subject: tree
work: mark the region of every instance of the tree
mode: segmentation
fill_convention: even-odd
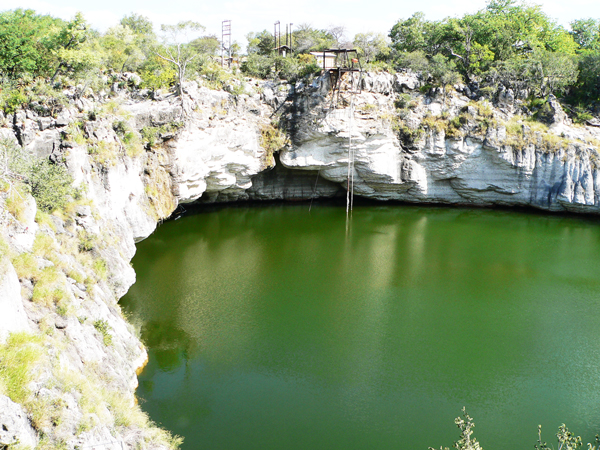
[[[499,83],[507,88],[511,88],[516,92],[524,92],[526,97],[532,89],[536,87],[536,81],[539,76],[539,65],[531,58],[515,57],[505,61],[497,61],[487,75],[489,80],[492,84]]]
[[[447,87],[459,82],[461,79],[460,75],[456,70],[456,66],[453,61],[438,53],[431,58],[429,68],[430,75],[433,78],[434,84],[442,88],[443,94],[443,103],[445,106]]]
[[[248,41],[247,52],[248,56],[249,55],[255,54],[264,56],[271,55],[274,49],[274,39],[272,34],[268,30],[264,30],[258,33],[250,32],[246,37]]]
[[[583,19],[573,21],[570,23],[571,29],[571,36],[580,49],[587,49],[596,50],[600,48],[600,20],[596,20],[591,18]]]
[[[331,36],[333,40],[333,44],[332,47],[338,48],[342,48],[343,45],[346,44],[345,34],[346,30],[345,26],[341,25],[333,26],[335,25],[331,25],[327,31]]]
[[[423,51],[419,50],[412,52],[404,52],[398,55],[395,62],[399,68],[409,69],[418,74],[422,74],[427,72],[429,66],[429,62]]]
[[[165,45],[160,49],[156,50],[156,55],[166,61],[170,62],[176,67],[178,83],[177,88],[178,93],[183,99],[183,83],[185,80],[186,70],[189,63],[198,55],[188,43],[192,33],[205,30],[205,28],[197,22],[188,21],[184,21],[174,25],[161,25],[162,32],[165,33]]]
[[[221,48],[221,44],[218,38],[214,35],[208,35],[197,38],[190,42],[190,47],[196,52],[203,55],[218,55]]]
[[[319,51],[331,48],[335,45],[335,39],[328,31],[316,29],[309,24],[304,23],[299,25],[298,29],[294,31],[292,35],[293,37],[295,51],[299,53],[307,53],[313,51]]]
[[[368,33],[359,33],[355,35],[353,44],[358,51],[360,56],[368,63],[373,61],[379,57],[384,57],[390,54],[390,49],[386,37],[383,33],[376,33],[370,32]]]
[[[392,28],[389,34],[393,48],[397,53],[421,51],[430,56],[438,52],[439,48],[439,22],[433,22],[425,20],[425,15],[421,12],[416,12],[409,19],[403,20],[399,20]]]
[[[0,13],[0,70],[4,76],[15,79],[25,74],[30,74],[34,76],[47,76],[52,69],[53,63],[53,57],[52,53],[60,43],[60,34],[65,25],[64,21],[45,15],[38,15],[32,10],[17,9],[13,11],[7,11]]]
[[[147,17],[133,13],[122,18],[120,22],[121,26],[130,28],[135,34],[141,35],[152,36],[154,35],[153,24]]]
[[[89,69],[97,64],[99,60],[98,54],[89,50],[91,49],[83,45],[88,39],[89,35],[88,24],[81,13],[77,13],[74,18],[63,27],[58,34],[55,44],[52,46],[54,54],[58,62],[57,66],[51,81],[52,82],[61,71],[65,71],[77,72]]]
[[[593,51],[587,50],[581,56],[579,62],[579,82],[577,88],[577,97],[584,102],[592,102],[600,100],[600,50]]]
[[[537,50],[533,57],[539,66],[539,82],[541,89],[542,95],[562,93],[577,80],[578,73],[577,64],[574,58],[567,54],[545,50]]]
[[[238,57],[240,54],[241,48],[240,44],[236,41],[234,41],[231,45],[231,56],[234,57]]]
[[[109,29],[101,39],[101,45],[105,52],[105,66],[111,67],[120,72],[122,72],[126,69],[134,72],[138,68],[145,58],[145,56],[140,45],[139,36],[135,34],[133,30],[127,26],[118,25]]]

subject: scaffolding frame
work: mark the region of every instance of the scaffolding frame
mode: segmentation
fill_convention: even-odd
[[[274,31],[273,35],[274,41],[274,45],[273,49],[277,54],[285,57],[289,54],[292,54],[293,49],[292,46],[292,27],[293,23],[285,23],[285,44],[282,44],[281,27],[280,21],[274,22]]]
[[[221,51],[221,66],[224,67],[224,57],[226,51],[227,53],[228,68],[231,68],[232,57],[231,52],[231,20],[223,20],[222,23],[222,28]]]
[[[347,93],[354,94],[362,92],[362,68],[357,49],[338,49],[327,49],[322,51],[323,55],[323,71],[329,73],[332,89],[332,107],[337,106],[341,98],[342,78],[347,72],[352,74],[351,88]],[[327,67],[326,58],[327,54],[335,54],[335,67]],[[356,86],[354,86],[354,72],[359,74]]]

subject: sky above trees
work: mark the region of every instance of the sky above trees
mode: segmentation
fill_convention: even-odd
[[[160,0],[104,0],[100,2],[84,2],[80,0],[0,0],[0,10],[20,8],[30,8],[39,13],[44,13],[69,20],[80,10],[91,25],[102,31],[118,22],[124,15],[134,12],[148,17],[154,22],[157,32],[161,24],[173,24],[185,20],[197,21],[206,27],[206,34],[221,35],[221,20],[232,19],[233,37],[245,48],[247,34],[265,29],[272,30],[274,21],[281,20],[283,33],[286,23],[308,23],[318,28],[327,28],[338,25],[345,25],[350,40],[357,32],[378,31],[387,34],[397,20],[410,17],[415,12],[422,11],[429,20],[437,20],[449,16],[457,17],[484,8],[486,4],[485,0],[421,0],[417,2],[401,2],[389,0],[330,0],[326,2],[315,0],[304,0],[300,2],[276,2],[272,0],[226,0],[222,1]],[[600,19],[600,2],[596,0],[541,0],[528,2],[542,5],[543,12],[565,26],[572,20],[591,17]]]

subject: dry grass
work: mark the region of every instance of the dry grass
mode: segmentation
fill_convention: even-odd
[[[35,220],[37,224],[41,227],[46,226],[53,231],[56,231],[56,226],[52,220],[51,218],[51,214],[38,210],[36,213]]]
[[[11,189],[8,194],[5,200],[5,205],[8,212],[18,221],[22,223],[26,220],[26,214],[27,208],[26,197],[27,195],[24,189]]]
[[[506,137],[502,144],[517,150],[521,150],[532,145],[546,153],[559,151],[561,149],[565,149],[571,142],[570,140],[549,132],[548,126],[540,122],[528,118],[524,119],[520,116],[515,116],[509,121],[502,124],[506,130]]]
[[[9,397],[15,402],[22,404],[26,401],[30,394],[29,384],[32,379],[32,374],[34,366],[39,362],[43,353],[42,341],[40,337],[25,333],[14,333],[9,336],[6,343],[0,346],[0,383],[0,393]]]
[[[39,256],[49,260],[53,256],[57,249],[56,243],[52,236],[49,235],[42,232],[38,232],[35,237],[33,245],[33,253],[37,256]]]
[[[113,166],[117,163],[119,154],[119,146],[114,142],[98,141],[88,147],[88,152],[96,162],[104,166]]]
[[[19,278],[24,279],[37,280],[40,274],[38,266],[38,261],[32,253],[21,253],[12,259],[12,263],[16,271]]]
[[[145,185],[145,191],[148,197],[149,203],[151,207],[149,213],[156,221],[164,219],[170,215],[175,208],[175,202],[171,190],[171,177],[163,167],[159,166],[151,171]]]

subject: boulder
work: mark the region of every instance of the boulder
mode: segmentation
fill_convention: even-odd
[[[0,395],[0,448],[5,448],[13,445],[22,448],[34,448],[37,444],[36,435],[28,420],[27,415],[21,406],[14,402],[6,396]]]

